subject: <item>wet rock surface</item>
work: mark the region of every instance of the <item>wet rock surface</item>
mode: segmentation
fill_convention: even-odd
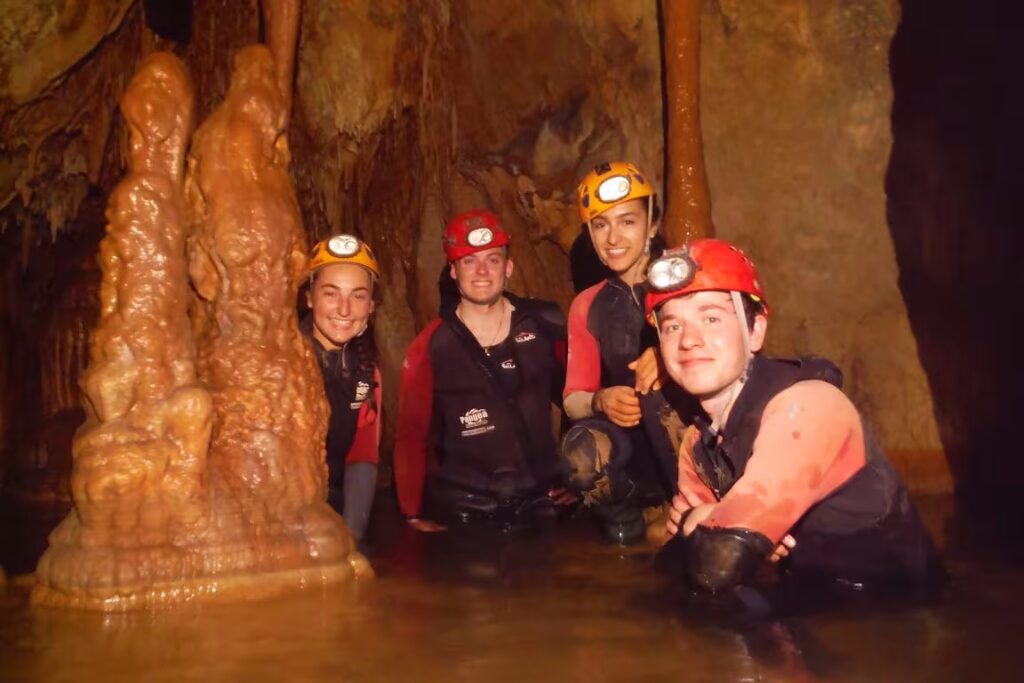
[[[252,46],[237,54],[231,86],[222,106],[195,132],[185,181],[185,151],[192,132],[193,93],[182,63],[172,55],[157,52],[143,63],[120,104],[131,132],[128,174],[110,196],[107,236],[101,244],[101,318],[93,339],[91,363],[81,382],[89,406],[87,422],[75,437],[72,492],[76,508],[55,531],[37,570],[35,603],[109,610],[159,607],[197,598],[263,596],[288,588],[336,582],[372,573],[339,517],[323,502],[326,473],[323,454],[327,407],[313,353],[299,333],[292,305],[304,272],[306,246],[288,173],[287,114],[274,58],[265,46]]]
[[[951,490],[952,483],[936,421],[936,408],[918,350],[930,340],[915,338],[903,293],[893,240],[886,218],[887,201],[884,180],[893,138],[889,116],[892,104],[888,49],[900,19],[898,5],[888,0],[872,0],[854,3],[795,0],[718,3],[703,15],[702,124],[717,236],[740,243],[760,268],[772,309],[767,349],[778,356],[813,353],[833,359],[845,373],[844,389],[863,411],[912,488],[922,492]]]

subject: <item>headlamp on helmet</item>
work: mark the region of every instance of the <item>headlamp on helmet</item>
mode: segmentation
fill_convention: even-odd
[[[687,251],[680,253],[670,254],[658,259],[651,264],[648,271],[648,283],[652,289],[661,292],[682,288],[692,282],[698,267]]]
[[[337,235],[329,239],[327,243],[327,250],[334,256],[341,258],[346,258],[354,255],[360,250],[360,242],[355,236],[344,234],[342,235]]]
[[[611,204],[619,201],[628,196],[631,191],[631,182],[629,178],[625,176],[620,175],[608,178],[602,181],[598,186],[596,191],[596,195],[599,200],[607,204]]]
[[[467,234],[466,241],[471,247],[484,247],[490,244],[494,238],[494,233],[489,227],[479,227],[472,230]]]

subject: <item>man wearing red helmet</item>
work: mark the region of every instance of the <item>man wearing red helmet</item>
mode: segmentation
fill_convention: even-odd
[[[891,578],[915,580],[930,575],[937,565],[933,546],[900,479],[871,436],[855,407],[839,389],[843,377],[837,367],[822,358],[787,360],[759,357],[767,329],[768,310],[761,281],[753,264],[738,248],[721,240],[703,239],[664,254],[649,270],[645,310],[658,327],[662,359],[671,378],[693,400],[679,404],[683,422],[690,425],[680,437],[678,489],[666,527],[674,537],[666,549],[684,559],[679,569],[694,586],[714,591],[750,583],[765,560],[781,561],[793,572],[857,582]]]
[[[400,509],[415,529],[434,532],[451,523],[494,523],[504,528],[535,523],[554,516],[558,507],[572,503],[576,497],[562,489],[557,447],[551,427],[551,403],[559,401],[564,379],[566,337],[564,317],[553,302],[518,297],[503,290],[515,267],[508,253],[510,237],[492,212],[477,210],[461,213],[450,221],[442,238],[451,276],[458,288],[458,302],[441,308],[441,316],[430,323],[411,344],[403,364],[394,460],[396,485]],[[426,487],[428,451],[433,440],[439,469]],[[424,510],[436,520],[423,519]]]

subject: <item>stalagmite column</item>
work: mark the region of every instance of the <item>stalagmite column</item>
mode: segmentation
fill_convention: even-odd
[[[665,232],[670,246],[679,245],[689,239],[713,235],[709,192],[705,170],[700,122],[699,90],[700,86],[700,0],[662,0],[663,46],[667,106],[666,125],[667,130],[665,195],[666,201]]]
[[[192,90],[181,63],[170,53],[147,58],[120,103],[132,137],[127,176],[110,196],[107,235],[102,244],[101,320],[93,336],[90,365],[82,381],[90,418],[75,439],[72,485],[75,508],[55,532],[37,570],[36,604],[115,610],[165,606],[190,599],[260,597],[291,589],[373,575],[343,522],[325,502],[326,471],[324,445],[328,409],[313,352],[296,327],[295,299],[306,265],[306,250],[298,207],[288,174],[286,79],[266,46],[248,46],[236,55],[230,88],[222,104],[196,132],[183,184],[185,150],[192,127]]]
[[[285,113],[271,54],[265,46],[249,46],[236,55],[231,85],[223,105],[197,131],[189,161],[188,196],[196,221],[189,247],[190,273],[201,300],[196,303],[196,335],[202,380],[213,392],[217,426],[211,446],[211,482],[237,494],[222,503],[237,506],[230,513],[256,525],[300,524],[308,514],[329,534],[334,516],[324,501],[326,469],[323,453],[328,408],[312,351],[299,332],[294,308],[307,257],[298,207],[287,171],[288,152],[284,131]]]
[[[180,549],[178,543],[204,526],[203,476],[212,410],[209,394],[198,386],[186,308],[188,299],[184,249],[187,222],[182,190],[184,154],[193,125],[193,94],[182,64],[170,54],[154,54],[143,63],[120,104],[131,134],[127,176],[110,194],[107,235],[101,244],[101,318],[92,340],[90,364],[82,379],[88,417],[73,443],[72,493],[76,507],[50,537],[50,547],[39,562],[34,602],[110,609],[125,606],[125,601],[146,600],[151,587],[199,571],[202,560]]]

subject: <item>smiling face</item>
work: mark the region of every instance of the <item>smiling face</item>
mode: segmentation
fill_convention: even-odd
[[[325,266],[317,271],[307,299],[313,314],[314,336],[326,349],[333,350],[339,348],[365,330],[374,308],[372,297],[372,274],[366,269],[355,264],[342,263]]]
[[[667,300],[661,307],[657,315],[662,359],[672,379],[684,389],[703,403],[714,400],[732,387],[743,374],[749,361],[749,354],[744,348],[741,324],[728,291],[702,291]],[[750,353],[759,351],[763,344],[767,323],[766,318],[760,314],[755,316],[753,329],[750,333]]]
[[[657,224],[648,225],[648,214],[647,199],[635,199],[612,207],[592,220],[589,227],[590,234],[599,258],[620,277],[632,275],[640,276],[648,258],[647,244],[657,231]]]
[[[455,280],[462,298],[474,304],[489,305],[496,303],[502,295],[507,280],[513,272],[513,264],[504,247],[495,247],[467,255],[452,263],[450,267],[450,275]]]

